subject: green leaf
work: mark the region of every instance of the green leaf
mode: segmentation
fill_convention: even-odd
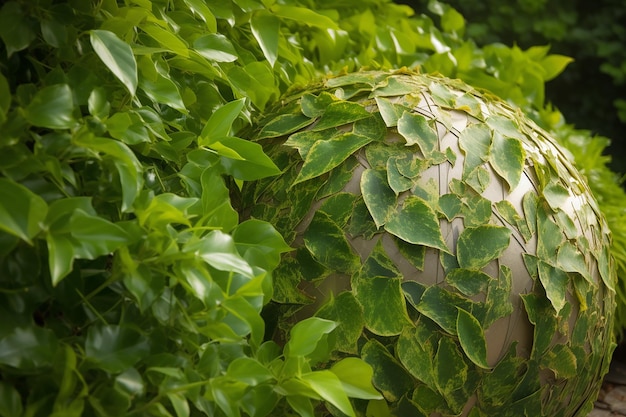
[[[416,307],[418,311],[433,321],[443,329],[450,334],[455,335],[457,326],[456,324],[458,315],[457,308],[462,308],[468,311],[472,311],[472,302],[463,297],[444,288],[437,286],[429,286],[424,292]]]
[[[510,190],[514,189],[519,183],[525,164],[525,152],[520,139],[505,137],[499,134],[494,134],[491,148],[490,159],[492,166],[497,173],[507,182]]]
[[[288,19],[294,20],[298,23],[316,27],[325,30],[331,29],[334,30],[341,30],[334,21],[328,17],[318,13],[308,8],[275,4],[272,5],[270,10],[276,15]]]
[[[324,91],[316,95],[309,93],[304,93],[300,99],[301,112],[306,116],[312,118],[316,118],[323,115],[330,104],[338,102],[338,98],[332,94]]]
[[[433,366],[436,342],[437,338],[435,333],[430,331],[427,327],[418,323],[414,328],[406,327],[400,335],[396,346],[398,358],[409,372],[417,379],[429,386],[434,386],[434,371]]]
[[[149,354],[150,350],[149,340],[142,334],[138,331],[128,326],[122,325],[94,325],[88,328],[85,344],[85,353],[86,357],[94,362],[104,370],[110,373],[119,373],[129,368]]]
[[[463,230],[457,242],[457,256],[459,264],[462,268],[473,269],[479,269],[485,266],[491,261],[499,257],[509,245],[510,240],[511,230],[506,227],[491,225],[484,225],[476,227],[469,227]]]
[[[407,242],[426,246],[439,249],[444,252],[451,253],[443,239],[437,215],[433,209],[428,205],[426,201],[416,196],[410,195],[404,201],[402,207],[398,208],[396,212],[384,226],[385,230],[394,235]]]
[[[469,359],[475,364],[481,368],[486,369],[490,369],[487,359],[487,349],[484,331],[479,322],[472,314],[459,307],[456,326],[457,328],[457,333],[461,347]]]
[[[318,344],[324,336],[332,332],[338,326],[335,322],[317,317],[310,317],[299,322],[294,325],[290,332],[290,336],[285,347],[285,357],[307,356],[314,352]]]
[[[15,1],[7,1],[0,10],[0,37],[6,47],[7,58],[11,56],[14,52],[20,51],[28,47],[32,41],[36,38],[36,34],[33,30],[29,16],[23,10],[21,4]]]
[[[70,221],[71,235],[79,245],[73,248],[78,258],[93,259],[111,253],[121,246],[129,243],[130,237],[126,231],[121,227],[101,217],[89,214],[81,210],[76,210],[72,215]]]
[[[213,33],[198,37],[193,44],[194,49],[202,56],[210,61],[221,62],[233,62],[239,59],[237,52],[230,40],[224,35],[217,33]]]
[[[4,123],[6,119],[6,116],[10,107],[12,98],[9,85],[7,80],[3,74],[0,74],[0,124]]]
[[[410,113],[412,109],[408,107],[393,103],[390,100],[383,97],[375,97],[375,98],[379,112],[387,127],[394,127],[398,125],[398,120],[406,113]]]
[[[170,78],[158,75],[155,80],[152,80],[147,77],[141,77],[139,80],[139,88],[144,91],[145,94],[156,103],[165,104],[186,114],[187,111],[178,87]]]
[[[134,95],[138,84],[137,65],[131,47],[117,37],[114,33],[104,30],[92,30],[90,33],[90,39],[92,46],[99,57],[107,67],[125,86],[132,95]]]
[[[361,336],[365,323],[363,315],[363,308],[357,301],[352,292],[348,291],[343,291],[335,297],[331,294],[331,298],[328,302],[318,309],[315,316],[336,322],[338,326],[334,333],[335,337],[335,349],[344,352],[356,354],[358,350],[357,341]]]
[[[442,337],[439,342],[439,345],[436,353],[434,362],[435,378],[436,383],[441,393],[446,397],[451,396],[452,392],[462,387],[466,382],[468,375],[468,367],[464,360],[462,355],[457,346],[449,337]]]
[[[250,20],[250,24],[252,32],[260,47],[265,57],[273,68],[278,55],[279,40],[280,20],[275,16],[265,12],[258,12],[253,14]]]
[[[493,278],[484,272],[477,270],[461,268],[456,268],[449,272],[446,276],[445,280],[465,295],[470,297],[478,294],[482,292],[485,294]]]
[[[491,144],[492,133],[488,127],[483,124],[474,124],[464,129],[459,136],[459,145],[465,154],[462,178],[465,180],[480,166],[489,159],[489,155]]]
[[[415,386],[415,382],[413,378],[396,358],[376,339],[370,339],[363,347],[361,351],[361,358],[373,368],[373,378],[372,382],[374,386],[384,397],[388,401],[393,402],[397,401],[408,392],[412,391]]]
[[[8,334],[3,334],[0,340],[0,364],[5,365],[19,369],[23,371],[33,371],[52,366],[58,344],[57,338],[51,330],[38,327],[33,325],[28,327],[17,326],[12,328]]]
[[[270,99],[277,99],[278,93],[276,86],[277,79],[275,77],[271,66],[265,61],[260,62],[256,61],[245,65],[245,67],[235,66],[228,70],[228,80],[232,86],[234,91],[249,98],[256,107],[263,110]]]
[[[383,336],[390,336],[399,334],[404,327],[411,324],[406,308],[406,303],[401,287],[402,275],[388,257],[379,241],[372,252],[364,263],[360,271],[352,277],[351,283],[355,297],[363,307],[365,323],[367,328],[375,334]]]
[[[245,99],[239,99],[231,101],[214,111],[209,118],[202,130],[198,143],[201,146],[208,146],[222,138],[225,137],[231,136],[233,123],[241,114],[245,104]]]
[[[343,389],[343,385],[337,376],[332,372],[328,370],[324,370],[301,374],[300,379],[308,383],[310,387],[326,401],[327,401],[340,410],[344,414],[351,417],[355,417],[354,411],[348,397]]]
[[[343,231],[328,214],[322,211],[315,212],[315,214],[309,226],[304,234],[304,243],[306,247],[317,261],[331,270],[347,273],[351,273],[359,267],[360,263],[358,256],[351,247]]]
[[[566,303],[566,294],[569,281],[569,276],[566,272],[549,264],[546,262],[540,260],[538,263],[539,278],[546,292],[546,294],[557,314],[559,313]]]
[[[163,47],[183,57],[188,58],[189,54],[188,46],[186,44],[172,29],[165,29],[154,23],[147,23],[140,26],[141,29],[146,32],[149,36],[155,40]]]
[[[183,0],[187,5],[191,11],[200,16],[200,17],[206,24],[208,30],[213,33],[217,31],[217,22],[215,17],[211,10],[205,3],[203,0]]]
[[[327,106],[318,123],[312,126],[312,130],[319,131],[348,124],[371,116],[371,113],[367,111],[362,104],[345,101],[336,101],[331,103]],[[370,140],[374,140],[371,137]]]
[[[344,391],[350,398],[369,399],[383,399],[382,395],[372,387],[373,371],[371,366],[359,358],[349,357],[336,362],[330,369],[340,380]]]
[[[224,168],[225,172],[237,179],[247,181],[251,181],[270,176],[277,175],[280,171],[273,162],[263,151],[261,145],[240,138],[232,137],[224,137],[211,143],[210,148],[218,152],[221,156],[221,164]]]
[[[554,211],[558,211],[562,210],[570,196],[569,191],[565,187],[560,184],[556,183],[550,183],[545,186],[543,190],[543,195],[546,200],[548,204]]]
[[[397,126],[398,132],[405,138],[407,147],[409,146],[417,144],[422,152],[425,158],[430,159],[438,149],[439,139],[437,133],[429,124],[427,119],[420,114],[406,112],[398,119]]]
[[[370,169],[366,169],[362,174],[360,182],[361,192],[366,205],[377,227],[383,226],[391,217],[395,213],[397,197],[394,192],[389,186],[385,174],[381,171]]]
[[[0,416],[4,417],[8,417],[21,416],[23,411],[22,401],[21,397],[19,393],[15,387],[4,381],[0,381]]]
[[[232,231],[232,235],[239,253],[250,263],[264,268],[269,271],[275,269],[278,265],[281,258],[281,254],[293,250],[292,248],[288,246],[278,231],[269,223],[254,219],[250,219],[241,223]]]
[[[566,240],[559,248],[557,258],[557,265],[566,272],[576,272],[582,275],[589,283],[594,283],[586,260],[584,254],[572,243]]]
[[[74,137],[75,144],[99,153],[102,152],[112,158],[120,178],[120,184],[122,188],[122,211],[128,211],[132,206],[139,193],[143,187],[143,167],[132,150],[125,144],[119,141],[107,138],[95,137],[88,135]]]
[[[544,69],[545,73],[543,77],[543,81],[550,81],[562,72],[568,64],[574,61],[574,59],[570,57],[565,56],[556,54],[551,54],[542,59],[540,62],[541,67]]]
[[[35,194],[25,187],[19,184],[5,178],[0,178],[0,230],[3,230],[25,241],[30,243],[32,238],[36,236],[42,229],[43,222],[46,217],[48,207],[45,201],[39,196]]]
[[[35,126],[53,129],[67,129],[73,127],[76,122],[73,115],[74,107],[72,89],[66,84],[55,84],[39,90],[25,109],[25,117],[28,122]]]
[[[247,357],[241,357],[233,360],[228,366],[226,373],[227,376],[251,386],[255,386],[264,382],[274,379],[274,377],[270,370],[255,359]]]
[[[270,138],[283,136],[301,129],[311,124],[313,120],[301,114],[282,114],[273,119],[262,127],[257,139]]]
[[[182,251],[194,254],[205,261],[206,263],[219,270],[236,272],[248,277],[253,277],[254,275],[252,268],[241,256],[237,250],[234,241],[231,236],[218,230],[213,230],[206,235],[200,240],[188,243]]]
[[[304,163],[294,183],[295,184],[317,177],[331,170],[339,165],[359,149],[372,141],[372,139],[365,136],[358,135],[351,133],[347,133],[333,137],[327,140],[319,140],[313,144],[306,156]]]

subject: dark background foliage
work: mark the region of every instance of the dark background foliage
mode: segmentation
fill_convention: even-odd
[[[517,0],[509,2],[494,0],[446,0],[467,19],[466,35],[480,46],[500,42],[510,46],[515,44],[525,49],[535,45],[551,45],[551,53],[569,56],[575,59],[561,75],[546,85],[546,99],[563,112],[567,121],[581,128],[612,139],[608,152],[613,156],[611,166],[616,171],[622,173],[626,172],[626,53],[626,4],[621,0],[576,1],[566,0]],[[397,0],[398,3],[408,4],[418,12],[427,11],[429,0]]]

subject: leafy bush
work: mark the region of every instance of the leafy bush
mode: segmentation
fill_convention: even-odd
[[[4,319],[0,328],[0,416],[150,415],[266,415],[270,413],[311,415],[313,407],[324,400],[349,414],[347,397],[376,397],[368,384],[369,368],[359,361],[345,362],[358,372],[350,374],[340,367],[328,370],[315,366],[332,350],[333,324],[320,320],[309,320],[293,333],[284,348],[264,339],[265,322],[260,313],[273,295],[272,274],[287,246],[271,225],[257,221],[240,222],[229,195],[244,183],[278,173],[275,164],[239,132],[292,87],[304,85],[328,72],[352,71],[367,65],[374,68],[421,65],[453,76],[467,74],[501,85],[498,94],[530,98],[511,80],[499,78],[514,61],[497,61],[487,67],[481,50],[461,36],[464,21],[448,10],[443,32],[426,16],[414,16],[411,8],[381,1],[238,0],[219,2],[192,0],[106,0],[98,2],[13,0],[0,7],[0,312]],[[445,60],[450,57],[471,56],[463,70]],[[345,390],[324,391],[318,381],[330,381],[338,388],[337,378]]]

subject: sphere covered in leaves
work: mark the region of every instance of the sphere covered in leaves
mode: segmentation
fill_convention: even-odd
[[[597,394],[612,355],[613,269],[609,254],[609,231],[585,182],[553,139],[517,110],[490,95],[483,94],[458,81],[404,71],[394,72],[362,72],[335,77],[288,98],[261,122],[255,136],[284,174],[251,185],[243,192],[248,215],[272,222],[295,250],[284,258],[274,277],[274,300],[284,306],[278,329],[288,328],[288,315],[301,308],[295,317],[314,315],[337,321],[336,344],[337,355],[359,355],[374,368],[374,385],[386,397],[386,408],[404,416],[457,415],[484,416],[586,416]],[[381,410],[381,404],[370,404],[371,410]]]

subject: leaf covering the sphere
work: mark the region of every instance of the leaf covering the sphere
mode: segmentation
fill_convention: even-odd
[[[475,269],[479,269],[483,267],[493,260],[499,257],[509,244],[511,231],[506,227],[491,225],[485,225],[476,227],[469,227],[463,230],[457,242],[457,256],[459,264],[462,268]]]
[[[515,188],[519,182],[524,168],[525,160],[525,153],[521,141],[515,138],[505,137],[499,134],[495,134],[493,138],[490,156],[491,165],[495,170],[507,183],[510,189]]]
[[[437,148],[439,141],[437,133],[429,124],[427,119],[419,114],[406,112],[398,119],[397,128],[399,133],[405,138],[407,146],[417,144],[426,158],[431,158],[437,150]]]
[[[492,133],[488,127],[483,124],[474,124],[464,129],[459,136],[459,145],[465,154],[462,177],[465,180],[481,165],[489,159],[489,155],[491,144]]]
[[[426,201],[421,198],[414,196],[410,196],[405,199],[403,204],[385,225],[385,230],[409,243],[424,245],[430,247],[439,249],[450,254],[450,251],[443,239],[436,212],[430,207]]]
[[[395,211],[397,198],[394,192],[389,186],[387,179],[384,173],[380,171],[371,169],[366,169],[362,174],[360,184],[361,192],[366,205],[377,227],[383,226],[390,218]]]
[[[360,260],[348,242],[343,231],[332,219],[328,214],[322,211],[315,212],[315,214],[309,226],[304,234],[304,241],[305,245],[317,261],[331,270],[350,273],[356,270],[360,264]]]
[[[307,154],[302,168],[294,182],[294,185],[301,182],[317,177],[327,172],[336,167],[346,160],[352,154],[365,145],[371,142],[372,138],[351,133],[347,133],[342,135],[333,137],[327,140],[319,140],[313,144]]]
[[[456,326],[460,344],[467,357],[475,364],[481,368],[486,369],[490,368],[487,362],[487,349],[484,331],[479,322],[472,314],[459,307]]]
[[[366,110],[361,104],[347,101],[337,101],[329,104],[317,124],[312,127],[312,130],[317,131],[344,125],[369,117],[372,114]]]

